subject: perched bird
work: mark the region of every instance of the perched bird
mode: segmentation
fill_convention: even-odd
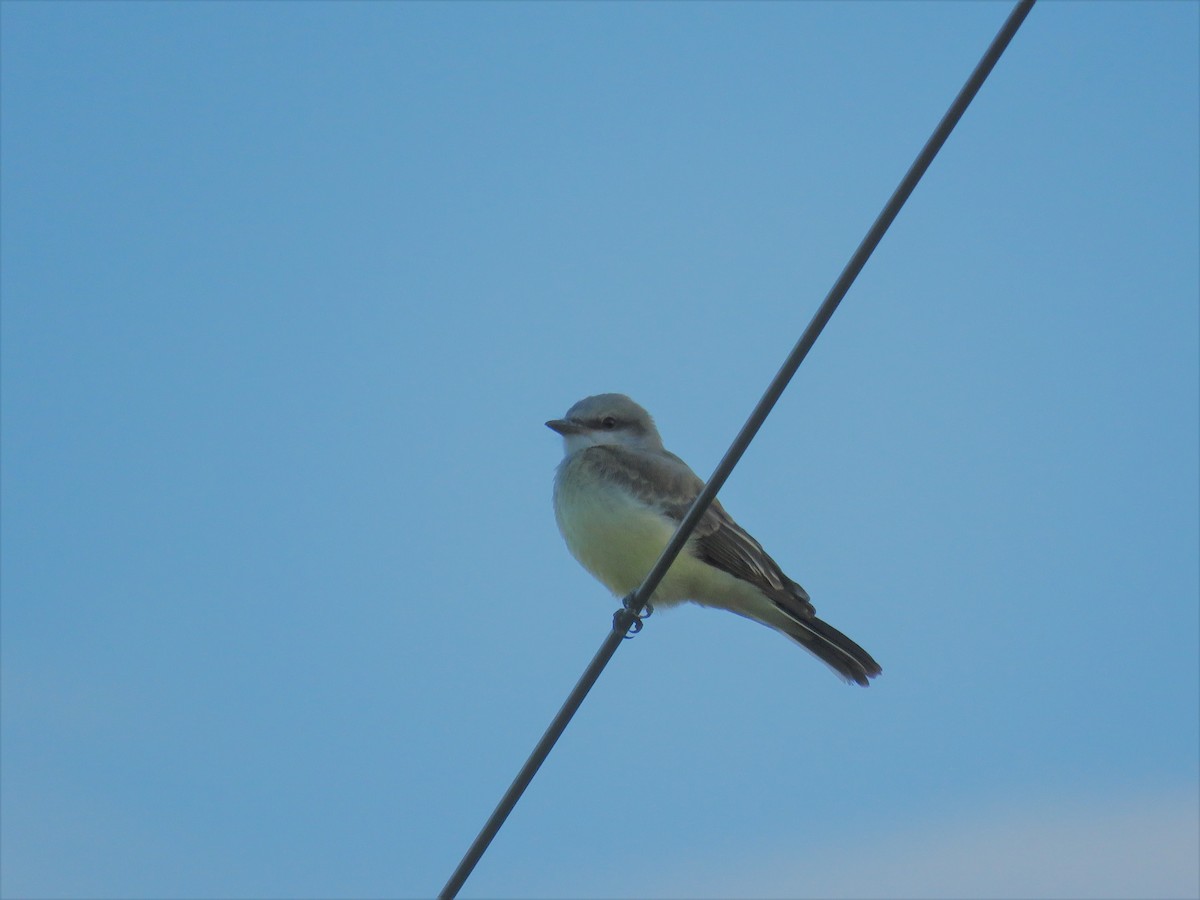
[[[639,587],[704,484],[679,457],[666,450],[650,414],[626,395],[609,393],[584,398],[569,409],[565,417],[545,424],[563,437],[565,454],[555,476],[554,501],[557,524],[571,552],[584,567],[619,597]],[[733,520],[715,500],[697,525],[688,542],[650,599],[655,607],[668,607],[686,601],[728,610],[778,630],[818,657],[846,681],[866,686],[882,669],[864,649],[816,616],[807,591],[788,578],[757,541]]]

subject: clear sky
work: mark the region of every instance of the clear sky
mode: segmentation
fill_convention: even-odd
[[[569,557],[553,523],[549,493],[562,442],[541,424],[591,392],[625,391],[654,412],[667,444],[706,477],[1011,7],[1008,3],[537,4],[9,3],[2,15],[2,712],[0,890],[5,897],[422,897],[438,891],[607,631],[616,602]],[[869,649],[885,670],[870,689],[850,688],[778,634],[730,615],[689,607],[658,616],[620,651],[463,892],[476,897],[1196,897],[1199,835],[1200,242],[1200,4],[1039,3],[721,494],[725,505],[811,594],[820,614]]]

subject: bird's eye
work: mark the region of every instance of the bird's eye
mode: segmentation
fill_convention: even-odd
[[[604,429],[611,430],[616,427],[616,422],[615,418],[611,416],[607,416],[602,419],[601,424]]]

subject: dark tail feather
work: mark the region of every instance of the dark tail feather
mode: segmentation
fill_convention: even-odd
[[[858,644],[822,620],[814,617],[799,621],[791,620],[785,633],[832,668],[846,680],[867,687],[870,679],[880,674],[882,670],[878,663]]]

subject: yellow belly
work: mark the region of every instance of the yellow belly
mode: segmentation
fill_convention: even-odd
[[[568,459],[556,480],[555,509],[559,528],[571,552],[584,567],[616,595],[623,596],[639,586],[662,552],[676,527],[672,521],[647,509],[623,491],[608,489],[601,483],[573,478],[565,468],[571,464]],[[678,560],[653,598],[660,604],[678,602],[686,598],[686,590],[680,581],[689,560]]]

